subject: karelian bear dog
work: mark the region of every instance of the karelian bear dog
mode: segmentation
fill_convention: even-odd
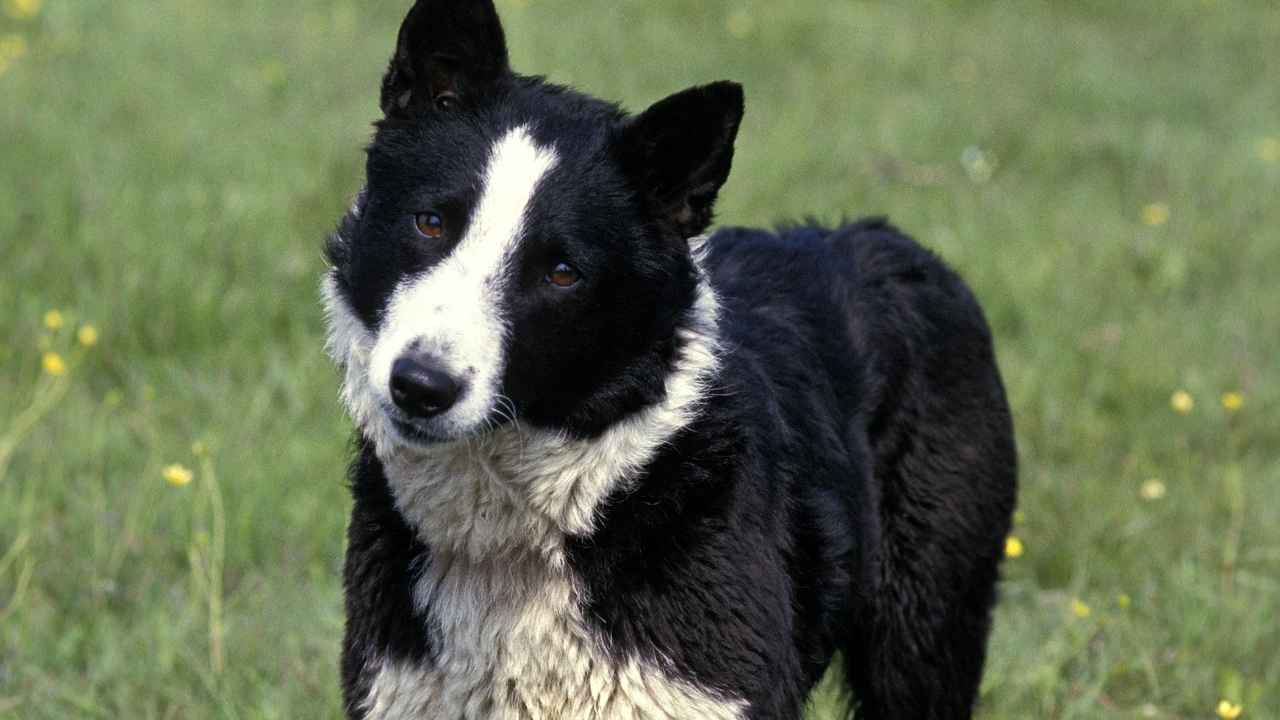
[[[358,430],[345,582],[347,621],[341,671],[347,711],[352,719],[799,719],[808,694],[838,652],[862,718],[968,718],[979,686],[1003,546],[1015,500],[1016,461],[1010,416],[984,316],[969,289],[939,259],[880,219],[845,225],[707,231],[718,192],[728,177],[744,104],[742,87],[723,81],[678,92],[638,114],[510,69],[502,28],[491,0],[418,0],[404,22],[381,92],[382,118],[368,153],[366,185],[328,244],[324,292],[332,355],[345,372],[342,396]]]

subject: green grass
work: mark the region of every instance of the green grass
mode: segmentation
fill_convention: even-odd
[[[1019,536],[1027,552],[1008,563],[982,698],[982,718],[1209,718],[1221,698],[1243,703],[1246,717],[1280,718],[1280,282],[1280,151],[1263,141],[1280,135],[1280,7],[1272,2],[851,2],[504,1],[515,66],[639,107],[689,84],[727,77],[745,82],[749,104],[734,175],[722,196],[720,219],[740,225],[885,212],[960,268],[988,307],[1014,409],[1023,459]],[[339,572],[348,499],[342,480],[349,427],[336,400],[337,376],[324,357],[317,294],[321,241],[361,182],[362,150],[403,2],[179,0],[161,3],[48,0],[34,20],[0,19],[0,38],[20,34],[29,46],[0,76],[0,718],[319,718],[339,715],[336,661],[341,624]],[[161,478],[171,462],[195,469],[195,483],[175,488]],[[61,352],[70,369],[61,379],[42,372],[42,350]],[[1169,397],[1183,388],[1197,401],[1190,415],[1174,413]],[[1168,488],[1163,500],[1141,500],[1139,486],[1156,477]],[[80,322],[102,331],[95,348],[76,345]],[[1244,393],[1244,408],[1230,414],[1218,402],[1231,389]],[[1144,225],[1144,207],[1166,204],[1167,223]],[[45,330],[42,316],[55,307],[67,317],[62,330]],[[812,717],[832,717],[829,702],[818,700]]]

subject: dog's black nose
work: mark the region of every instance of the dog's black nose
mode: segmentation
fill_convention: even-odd
[[[410,355],[401,357],[394,362],[391,375],[390,386],[393,402],[403,411],[414,418],[429,418],[442,414],[455,404],[461,392],[460,384],[430,358]]]

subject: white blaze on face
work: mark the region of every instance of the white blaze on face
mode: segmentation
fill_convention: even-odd
[[[554,150],[537,145],[525,127],[513,129],[494,145],[486,169],[480,196],[463,239],[445,260],[423,274],[405,279],[393,292],[370,359],[369,382],[384,406],[390,406],[390,378],[393,362],[412,347],[437,358],[452,376],[467,386],[456,406],[435,421],[438,432],[456,437],[467,433],[485,420],[494,406],[504,366],[506,321],[501,312],[509,264],[522,235],[526,210],[540,182],[558,161]]]

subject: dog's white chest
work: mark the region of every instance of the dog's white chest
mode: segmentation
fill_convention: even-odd
[[[434,661],[419,667],[384,662],[376,673],[366,705],[370,719],[446,718],[450,720],[572,720],[705,718],[709,720],[737,720],[743,716],[744,703],[726,699],[673,678],[654,665],[634,658],[619,659],[606,654],[583,623],[568,575],[539,563],[497,564],[487,567],[442,562],[429,570],[417,589],[438,634],[433,633]]]

